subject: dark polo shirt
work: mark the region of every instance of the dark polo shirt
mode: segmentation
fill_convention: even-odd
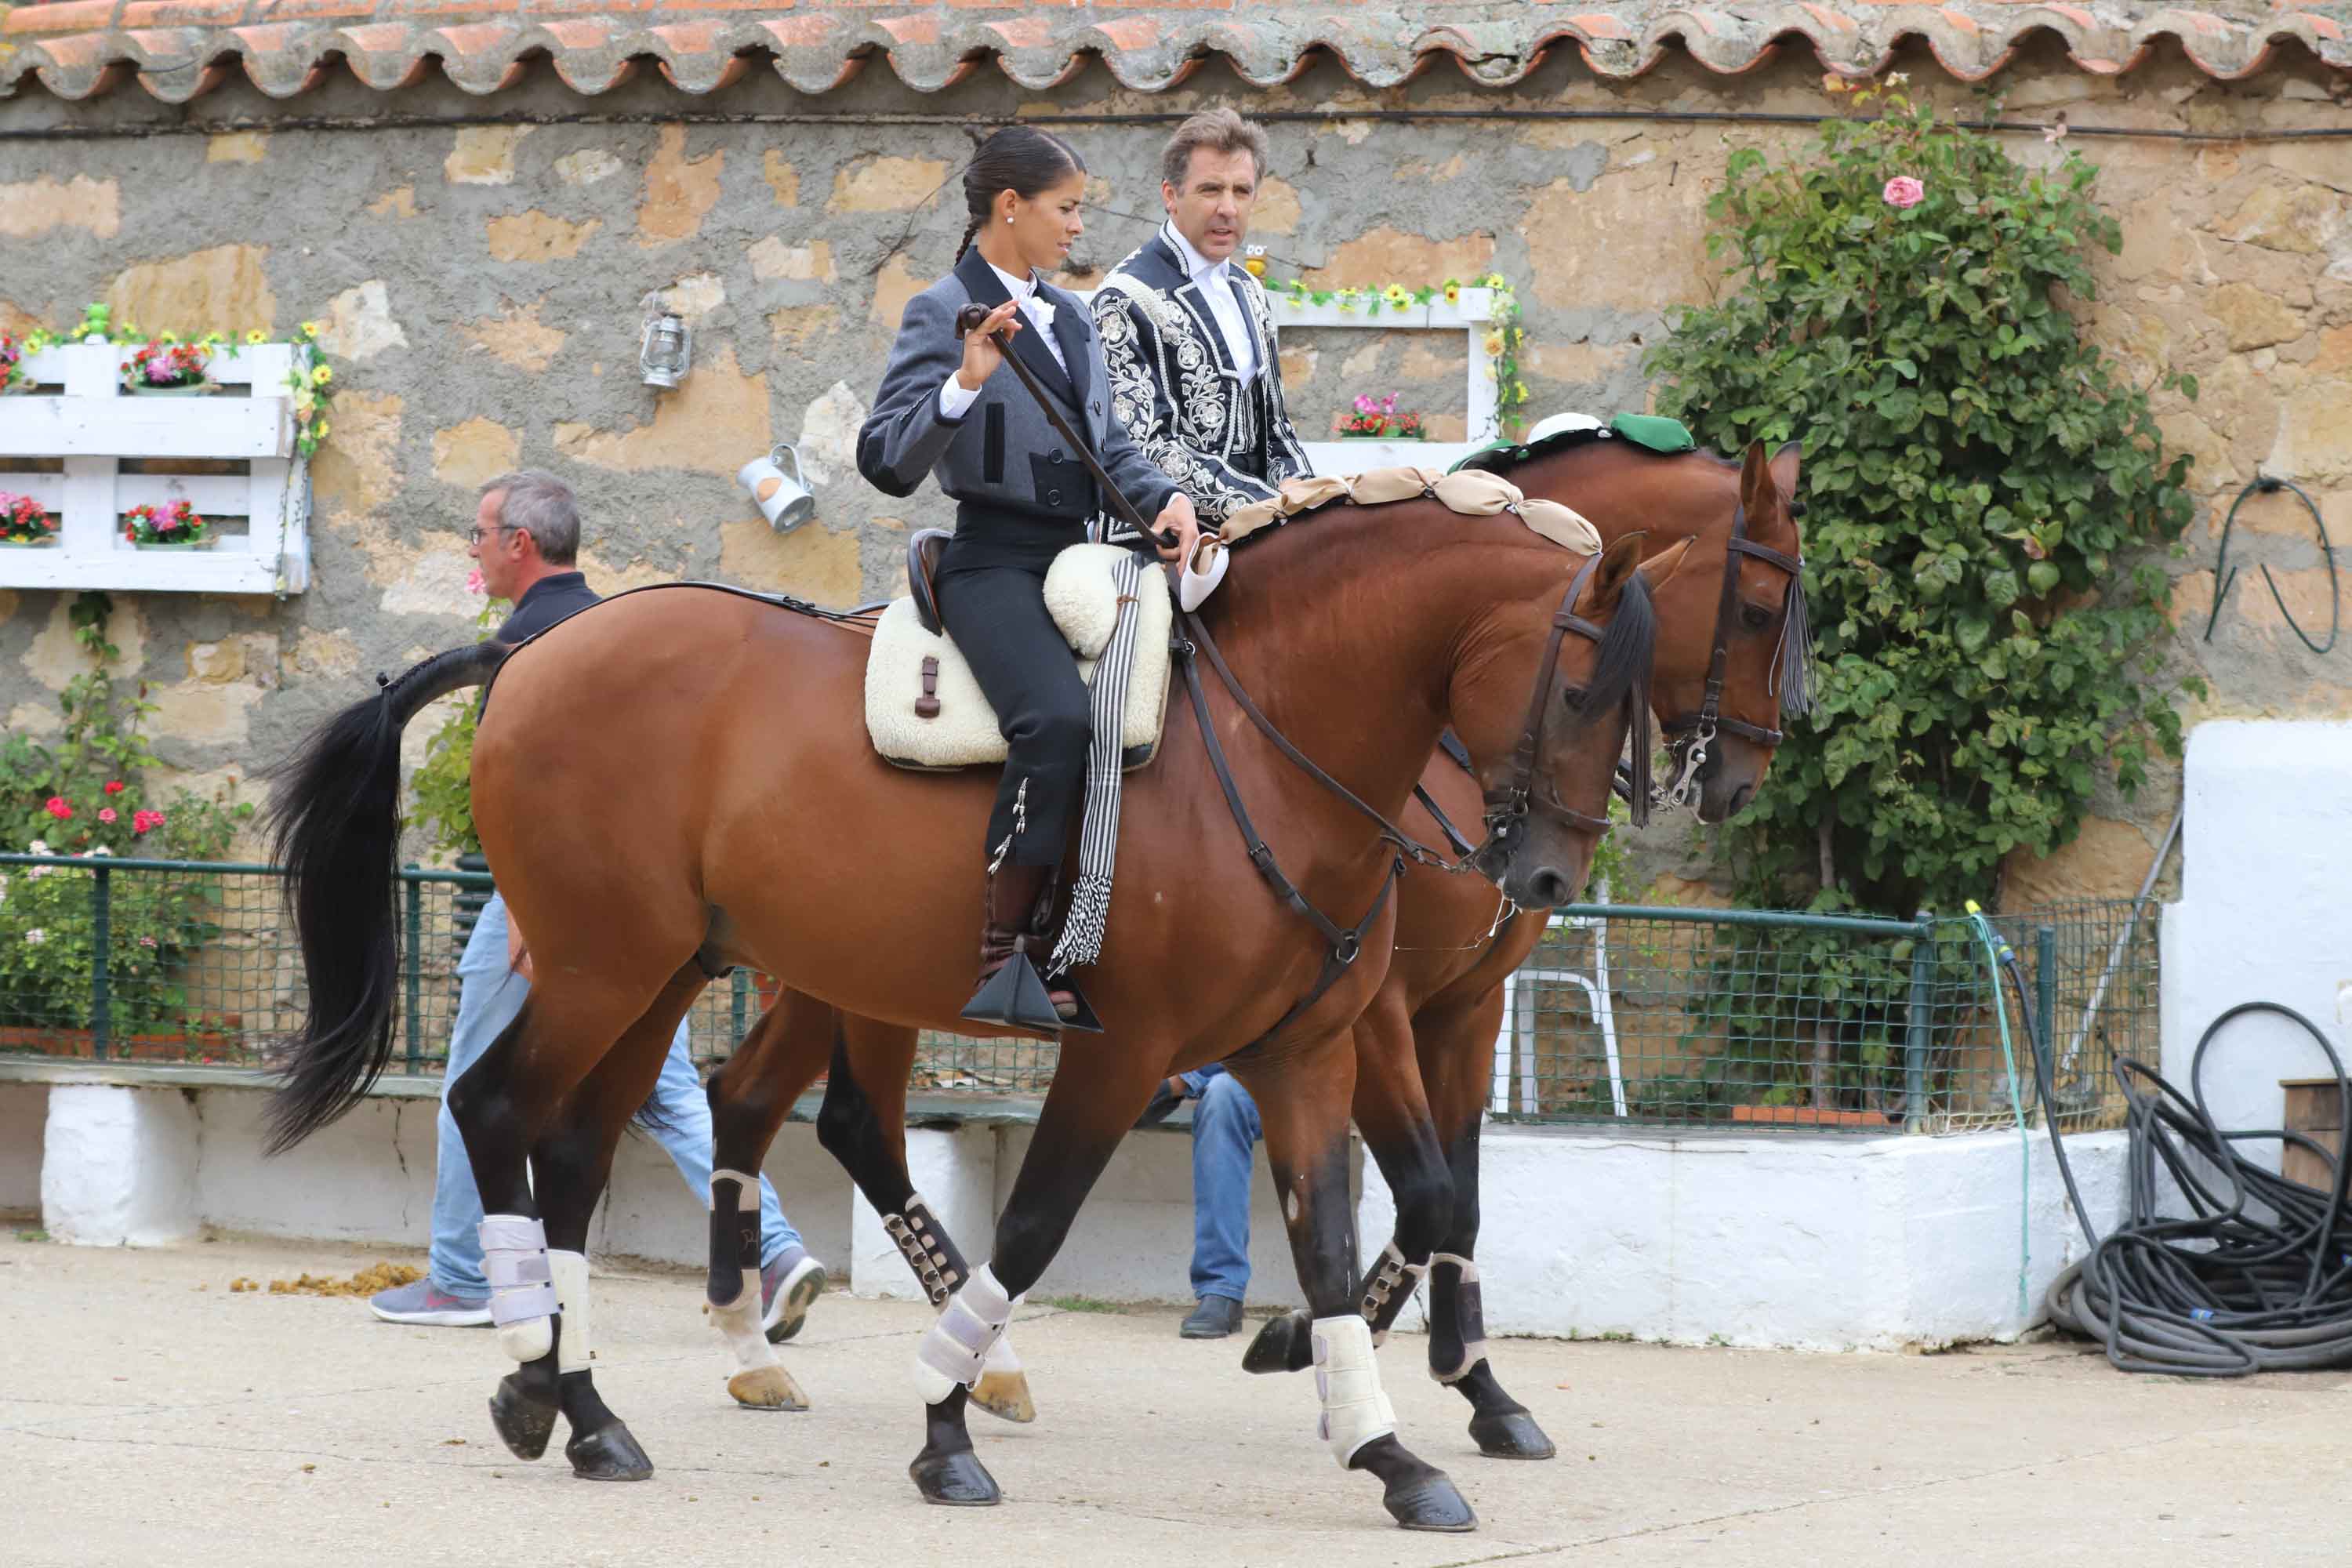
[[[541,579],[522,595],[512,613],[495,634],[496,640],[513,647],[551,627],[578,612],[599,602],[599,596],[586,585],[583,574],[574,571],[556,574]]]

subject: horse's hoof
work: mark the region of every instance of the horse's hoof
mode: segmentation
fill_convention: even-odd
[[[616,1420],[593,1432],[574,1436],[565,1449],[576,1478],[599,1481],[643,1481],[654,1475],[653,1464],[624,1424]]]
[[[740,1405],[748,1408],[773,1411],[807,1411],[809,1403],[789,1373],[782,1365],[772,1364],[740,1371],[728,1380],[728,1392]]]
[[[1478,1523],[1474,1511],[1450,1480],[1441,1473],[1433,1473],[1422,1479],[1402,1481],[1387,1489],[1382,1502],[1401,1528],[1411,1531],[1461,1533],[1474,1531]]]
[[[971,1402],[988,1414],[1014,1424],[1030,1424],[1036,1419],[1036,1412],[1024,1372],[1001,1373],[984,1373],[971,1391]]]
[[[1557,1448],[1530,1414],[1523,1410],[1499,1414],[1476,1414],[1471,1418],[1468,1429],[1483,1456],[1498,1458],[1526,1460],[1547,1460],[1555,1457]]]
[[[1002,1493],[992,1478],[972,1452],[967,1449],[936,1453],[926,1450],[910,1464],[908,1472],[926,1501],[936,1505],[956,1507],[989,1507],[1002,1502]]]
[[[1309,1321],[1304,1312],[1297,1311],[1276,1316],[1266,1322],[1245,1351],[1243,1364],[1245,1373],[1266,1373],[1303,1371],[1311,1363],[1311,1332]]]
[[[521,1459],[535,1460],[543,1456],[552,1433],[560,1407],[555,1401],[535,1399],[513,1373],[502,1378],[488,1406],[495,1428],[509,1451]]]

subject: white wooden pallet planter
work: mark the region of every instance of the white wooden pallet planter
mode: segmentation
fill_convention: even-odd
[[[1500,433],[1494,356],[1486,353],[1484,341],[1494,316],[1491,289],[1464,288],[1452,306],[1438,299],[1427,304],[1398,307],[1383,303],[1376,315],[1360,303],[1344,311],[1337,302],[1316,306],[1279,293],[1271,298],[1273,312],[1277,328],[1304,327],[1462,331],[1468,337],[1465,442],[1328,439],[1300,443],[1317,474],[1351,475],[1380,468],[1402,466],[1443,469],[1495,438]]]
[[[1386,467],[1413,467],[1444,469],[1500,435],[1495,359],[1486,349],[1486,336],[1494,319],[1493,290],[1482,288],[1459,289],[1455,305],[1435,299],[1426,305],[1392,306],[1383,302],[1375,315],[1362,303],[1345,310],[1336,302],[1318,306],[1282,293],[1269,294],[1276,328],[1340,328],[1384,331],[1446,331],[1465,332],[1467,338],[1466,441],[1452,442],[1370,439],[1304,441],[1300,444],[1315,474],[1352,475]],[[1091,300],[1094,289],[1075,290],[1081,300]]]
[[[37,385],[61,385],[62,395],[16,393],[0,396],[0,490],[30,495],[60,521],[58,542],[40,547],[0,546],[0,587],[286,595],[305,591],[309,584],[307,464],[299,452],[288,377],[304,346],[272,342],[215,353],[209,374],[222,390],[209,396],[141,396],[122,392],[119,375],[134,348],[108,342],[55,346],[23,361],[19,371]],[[225,532],[202,550],[142,550],[122,538],[122,513],[131,507],[184,500],[215,525],[244,521],[245,533]],[[121,471],[124,460],[152,458],[245,460],[250,471],[244,476],[176,476]],[[62,473],[27,471],[14,462],[23,458],[60,458]]]

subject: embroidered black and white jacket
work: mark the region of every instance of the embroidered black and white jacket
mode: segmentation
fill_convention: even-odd
[[[1205,300],[1164,229],[1114,268],[1089,304],[1105,353],[1118,417],[1147,456],[1190,497],[1203,525],[1220,524],[1232,510],[1273,496],[1280,480],[1312,472],[1288,416],[1282,389],[1276,334],[1264,287],[1237,265],[1227,269],[1255,344],[1256,370],[1244,384]]]

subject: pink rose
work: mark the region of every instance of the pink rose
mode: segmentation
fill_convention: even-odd
[[[1924,199],[1925,188],[1921,181],[1912,176],[1896,176],[1888,181],[1883,190],[1883,198],[1886,204],[1900,209],[1907,209],[1916,205]]]
[[[111,825],[117,818],[117,813],[112,807],[102,807],[98,814],[99,820],[103,823]]]
[[[467,593],[478,595],[486,593],[486,585],[481,573],[478,567],[470,572],[466,584]]]

